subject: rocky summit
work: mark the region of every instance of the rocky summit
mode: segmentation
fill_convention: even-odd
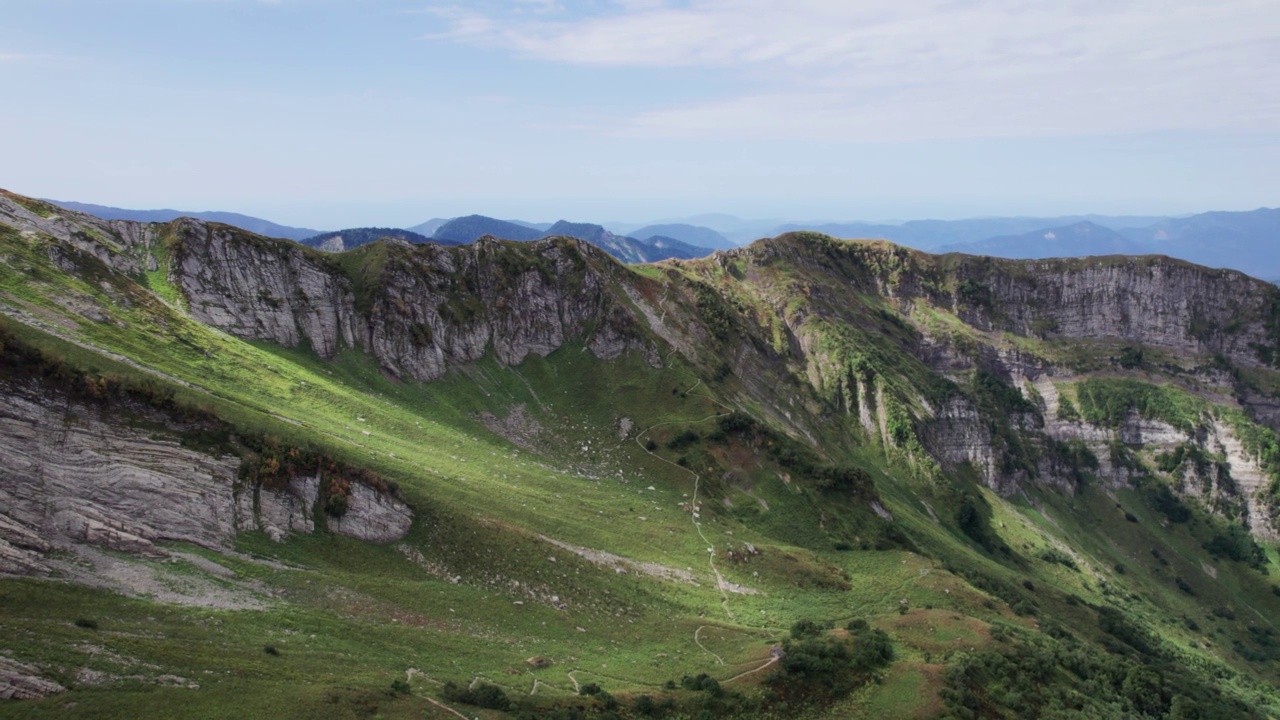
[[[1018,260],[913,251],[890,243],[794,232],[704,257],[625,266],[599,247],[565,236],[451,246],[386,238],[334,253],[188,217],[157,223],[105,220],[7,192],[0,197],[0,649],[0,716],[182,716],[300,717],[918,717],[1265,718],[1280,714],[1280,289],[1266,281],[1155,255]]]

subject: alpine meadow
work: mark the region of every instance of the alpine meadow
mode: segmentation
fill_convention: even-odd
[[[627,266],[599,247],[568,236],[445,245],[386,237],[337,253],[189,217],[158,223],[105,220],[6,191],[0,199],[0,689],[3,717],[482,718],[1265,718],[1280,715],[1280,287],[1159,255],[1022,260],[920,252],[892,244],[794,232],[701,257]]]

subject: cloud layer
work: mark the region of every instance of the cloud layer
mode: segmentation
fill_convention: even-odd
[[[619,133],[673,137],[724,136],[862,141],[1021,136],[1062,136],[1177,130],[1280,132],[1280,6],[1269,0],[1165,1],[1118,0],[1047,3],[1036,0],[793,0],[786,2],[759,0],[622,0],[565,7],[555,2],[524,2],[512,10],[436,7],[446,29],[434,38],[497,49],[540,61],[597,67],[684,68],[729,76],[724,93],[693,103],[670,102],[652,88],[637,88],[651,106],[611,125]]]

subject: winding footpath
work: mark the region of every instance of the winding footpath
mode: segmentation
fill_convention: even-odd
[[[694,486],[690,504],[692,522],[697,533],[708,549],[708,566],[716,579],[717,587],[721,595],[721,605],[727,617],[734,622],[738,622],[729,606],[728,590],[729,584],[723,577],[715,563],[715,547],[702,530],[700,519],[699,496],[701,474],[658,455],[646,447],[641,440],[655,428],[671,425],[694,424],[729,415],[733,410],[709,395],[704,396],[728,411],[715,414],[696,420],[669,421],[655,424],[637,434],[636,439],[637,446],[644,452],[656,459],[691,474],[694,479]],[[692,386],[681,395],[687,395],[694,390],[703,382],[701,378]]]

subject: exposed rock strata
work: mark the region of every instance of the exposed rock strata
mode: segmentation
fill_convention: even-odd
[[[64,692],[66,688],[55,682],[40,677],[38,668],[18,662],[6,657],[0,656],[0,700],[33,700]]]
[[[296,477],[284,491],[251,486],[237,488],[240,458],[232,455],[216,456],[180,445],[176,436],[153,430],[156,424],[177,422],[162,416],[147,417],[147,429],[129,425],[128,415],[145,409],[79,404],[37,385],[0,384],[0,546],[0,572],[14,574],[47,574],[50,569],[43,555],[69,543],[83,543],[146,556],[164,556],[158,541],[182,541],[213,549],[229,548],[238,530],[262,530],[278,541],[291,532],[313,532],[318,479]],[[331,531],[367,540],[387,543],[406,534],[413,516],[406,505],[363,485],[353,484],[346,519],[328,522]]]
[[[227,228],[180,220],[171,278],[187,296],[193,317],[238,336],[294,346],[305,340],[321,357],[332,357],[342,346],[366,349],[392,375],[427,381],[442,376],[449,368],[481,359],[491,350],[502,365],[516,365],[530,354],[544,356],[579,337],[598,358],[611,359],[632,348],[641,350],[656,364],[656,352],[629,329],[635,321],[609,290],[612,261],[595,249],[571,239],[543,240],[518,248],[484,238],[470,246],[453,247],[385,241],[380,267],[357,302],[358,287],[328,256],[293,244],[263,241]]]

